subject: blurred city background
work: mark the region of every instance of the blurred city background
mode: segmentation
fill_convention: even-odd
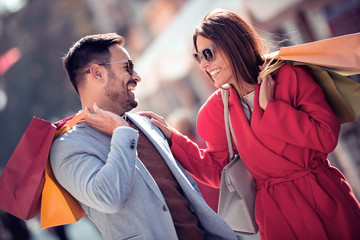
[[[0,169],[4,167],[33,116],[39,117],[53,122],[74,114],[81,108],[80,102],[67,78],[62,66],[61,59],[73,43],[85,35],[115,31],[126,38],[126,47],[134,61],[136,70],[142,78],[135,93],[140,102],[137,110],[150,110],[163,116],[184,133],[198,137],[194,127],[197,111],[215,89],[212,85],[197,68],[192,58],[192,34],[207,12],[214,8],[222,8],[235,11],[253,24],[264,38],[273,44],[271,51],[275,51],[280,47],[304,43],[356,32],[360,32],[360,0],[163,0],[11,0],[0,0]],[[358,122],[342,124],[341,134],[338,146],[329,157],[333,165],[342,171],[350,183],[358,199],[360,199],[360,127]],[[33,239],[65,239],[56,233],[65,231],[68,239],[100,239],[100,235],[92,226],[88,219],[84,218],[80,222],[58,229],[40,229],[37,219],[20,223]],[[8,227],[9,219],[6,223],[0,221],[0,240],[23,239],[29,238],[12,238]],[[186,129],[179,126],[180,120],[188,122],[190,127]],[[359,76],[353,76],[354,81],[359,81]],[[20,224],[16,229],[20,232]]]

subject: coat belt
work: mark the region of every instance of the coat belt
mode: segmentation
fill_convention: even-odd
[[[297,172],[287,177],[275,178],[271,178],[264,180],[256,180],[256,188],[261,197],[263,208],[266,211],[265,216],[269,216],[269,219],[274,219],[277,221],[274,227],[281,238],[282,239],[296,239],[295,235],[291,227],[279,208],[269,193],[269,188],[275,185],[285,183],[297,179],[308,176],[309,181],[313,195],[316,209],[319,214],[321,214],[330,220],[334,218],[336,214],[336,204],[328,195],[317,182],[315,175],[322,173],[330,167],[329,161],[325,160],[318,168],[307,168]],[[314,217],[313,221],[309,221],[313,225],[316,221],[316,232],[313,231],[308,233],[311,239],[328,239],[319,218],[315,220],[317,216]],[[311,226],[307,229],[314,229],[314,226]],[[304,201],[304,199],[299,199],[299,201]],[[298,191],[295,187],[294,191]],[[301,195],[301,192],[297,193]],[[307,222],[305,219],[305,225]]]

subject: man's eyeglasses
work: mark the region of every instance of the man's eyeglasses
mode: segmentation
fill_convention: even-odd
[[[210,46],[204,49],[199,53],[200,52],[195,52],[193,55],[198,64],[202,64],[201,63],[202,58],[209,62],[213,62],[215,59],[215,55],[213,50],[217,47],[216,46],[215,44]]]
[[[133,60],[127,59],[129,60],[115,61],[117,62],[102,63],[97,65],[102,66],[118,63],[122,63],[126,62],[127,63],[127,67],[126,69],[130,75],[132,75],[134,71],[134,65],[132,61]],[[84,72],[86,73],[90,73],[90,69],[89,69]]]

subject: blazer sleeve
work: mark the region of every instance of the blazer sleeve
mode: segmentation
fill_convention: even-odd
[[[311,148],[326,153],[330,152],[336,147],[340,129],[340,124],[332,110],[328,104],[324,94],[321,88],[315,81],[305,67],[295,67],[288,65],[284,65],[279,71],[276,77],[276,87],[274,97],[269,103],[263,115],[258,129],[263,133],[267,134],[282,141],[301,147]]]
[[[173,129],[171,141],[172,143],[171,150],[175,157],[180,161],[184,168],[200,181],[204,183],[215,187],[219,187],[222,168],[227,164],[229,157],[224,126],[224,118],[222,112],[217,109],[223,108],[220,92],[218,91],[212,95],[202,107],[198,113],[197,126],[197,130],[201,138],[206,141],[207,147],[206,149],[200,149],[197,144],[192,141],[187,137]]]
[[[137,156],[136,151],[138,132],[129,127],[118,127],[114,132],[111,141],[110,151],[109,153],[108,145],[91,135],[83,132],[76,134],[69,133],[56,139],[51,149],[50,160],[55,177],[64,188],[79,201],[84,204],[101,212],[110,214],[118,212],[126,201],[131,191],[134,182],[135,168],[135,164]]]

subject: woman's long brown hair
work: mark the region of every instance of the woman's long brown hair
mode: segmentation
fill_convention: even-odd
[[[261,39],[259,35],[252,26],[242,19],[237,13],[225,10],[217,9],[208,13],[198,27],[197,27],[193,36],[193,42],[195,50],[198,52],[197,43],[197,38],[199,35],[211,40],[217,45],[215,46],[222,48],[228,57],[232,66],[233,72],[237,86],[234,86],[237,90],[240,96],[244,96],[246,94],[244,89],[242,88],[241,79],[250,84],[256,84],[259,71],[259,66],[263,65],[264,61],[262,57],[263,55],[263,47]],[[214,81],[208,72],[209,79],[214,83]]]

